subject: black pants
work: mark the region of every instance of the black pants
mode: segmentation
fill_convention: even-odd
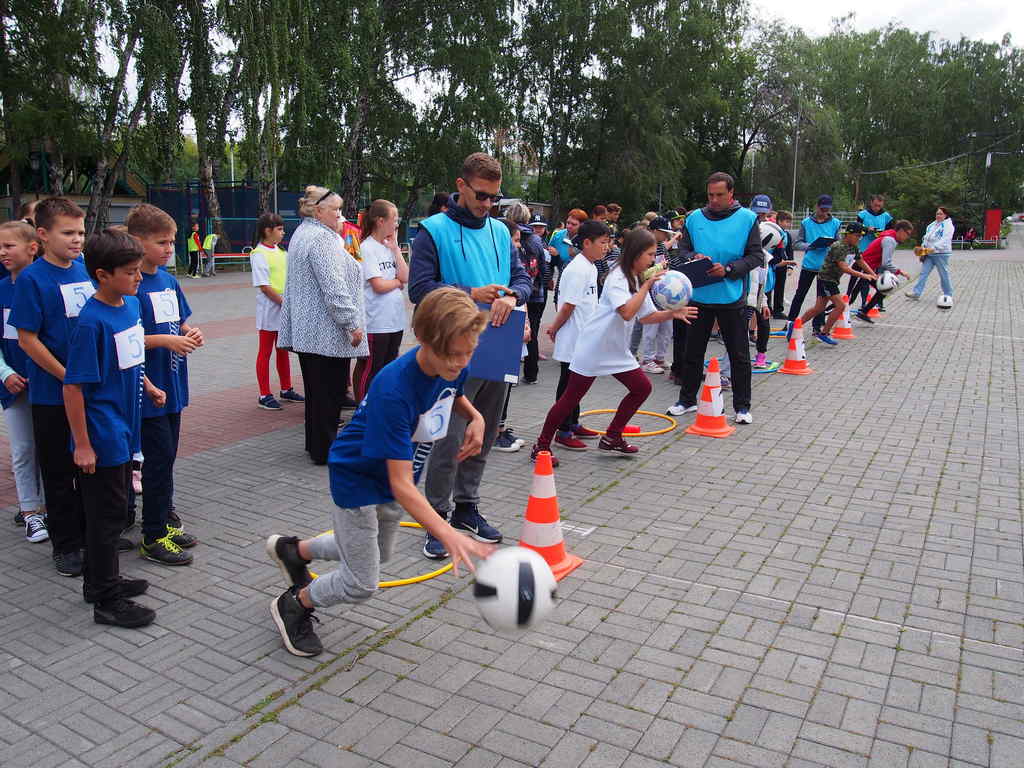
[[[764,317],[763,313],[755,308],[748,307],[747,316],[746,314],[748,325],[750,316],[753,315],[756,321],[756,349],[758,353],[766,353],[767,349],[770,332],[770,324],[768,318]]]
[[[746,307],[701,304],[693,303],[700,311],[688,330],[685,349],[682,384],[680,389],[679,402],[688,406],[697,404],[697,395],[704,369],[704,358],[712,328],[716,319],[729,356],[732,376],[733,406],[736,411],[749,409],[751,402],[751,376],[752,372],[748,340]]]
[[[298,357],[303,377],[305,394],[305,448],[316,465],[326,465],[329,450],[337,435],[340,412],[347,390],[351,358],[329,357],[311,353],[299,352]]]
[[[559,381],[556,388],[556,394],[555,403],[559,400],[567,388],[570,376],[570,363],[566,362],[561,362]],[[578,403],[567,418],[560,424],[559,431],[569,431],[580,421],[580,408]]]
[[[64,554],[80,550],[84,545],[85,520],[83,514],[82,501],[76,482],[77,469],[73,460],[70,429],[63,405],[32,405],[34,435],[38,460],[46,499],[48,528],[54,554]],[[125,517],[125,506],[119,509],[122,525]]]
[[[368,390],[373,379],[380,370],[398,357],[404,332],[398,331],[387,333],[369,333],[367,337],[369,352],[369,357],[358,359],[353,373],[353,389],[355,400],[360,402]]]
[[[181,416],[179,412],[141,420],[141,447],[145,459],[142,467],[143,497],[142,532],[144,539],[148,542],[166,535],[168,519],[173,503],[173,470],[178,448]]]
[[[688,325],[684,322],[677,319],[672,320],[673,335],[672,342],[673,358],[671,366],[671,373],[680,381],[683,375],[683,363],[685,355],[685,346],[686,342]]]
[[[124,524],[124,511],[128,503],[128,492],[131,485],[131,461],[120,465],[103,467],[97,466],[93,474],[79,473],[77,478],[81,492],[86,523],[85,538],[85,554],[83,593],[88,600],[99,603],[116,598],[119,593],[119,576],[118,539]]]
[[[866,313],[877,306],[881,308],[884,297],[883,293],[876,289],[874,295],[868,303],[862,307],[860,311]]]
[[[527,303],[527,311],[531,332],[531,339],[527,345],[527,354],[524,364],[524,378],[528,381],[536,381],[538,374],[539,348],[539,338],[541,327],[541,321],[545,307],[545,303]]]
[[[800,316],[803,301],[818,275],[817,270],[811,270],[801,269],[797,288],[790,305],[788,318],[791,323]],[[824,314],[819,314],[813,318],[812,325],[816,332],[824,325]]]
[[[188,275],[192,276],[196,276],[199,266],[199,251],[189,251],[189,260]]]
[[[499,432],[504,431],[507,427],[508,406],[509,407],[512,388],[512,384],[507,384],[503,405],[498,425]]]
[[[775,279],[775,284],[771,294],[771,310],[774,315],[785,315],[784,302],[784,293],[788,267],[774,267]]]

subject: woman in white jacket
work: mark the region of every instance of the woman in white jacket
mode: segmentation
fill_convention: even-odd
[[[949,275],[949,260],[951,256],[954,225],[947,208],[940,206],[936,211],[934,220],[927,228],[921,242],[922,246],[934,251],[923,258],[921,273],[914,287],[905,294],[910,298],[919,299],[923,291],[929,275],[934,266],[938,270],[943,294],[952,297],[953,289]]]

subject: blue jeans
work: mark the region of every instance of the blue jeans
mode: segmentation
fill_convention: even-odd
[[[951,254],[947,253],[934,253],[925,257],[920,275],[917,282],[914,287],[913,291],[918,297],[922,294],[929,275],[933,267],[938,270],[943,294],[953,296],[953,290],[949,275],[949,259]]]
[[[141,445],[144,458],[142,469],[143,497],[142,532],[146,542],[166,536],[167,523],[173,500],[173,469],[178,448],[181,412],[141,420]]]

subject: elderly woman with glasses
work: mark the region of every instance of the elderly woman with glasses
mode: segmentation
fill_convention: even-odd
[[[343,406],[355,406],[347,396],[352,358],[367,356],[361,268],[343,246],[339,232],[345,220],[341,213],[342,198],[328,189],[310,185],[299,201],[300,224],[289,242],[289,266],[282,307],[278,346],[298,353],[305,389],[305,447],[315,465],[325,465],[330,447],[337,433],[338,419]]]

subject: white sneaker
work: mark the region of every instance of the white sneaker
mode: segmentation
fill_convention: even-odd
[[[665,370],[664,368],[660,366],[655,362],[651,361],[652,362],[645,363],[641,368],[645,373],[656,374],[664,374]]]
[[[681,403],[677,403],[667,409],[666,414],[673,416],[681,416],[687,414],[696,412],[698,408],[696,404],[689,406],[685,406]]]
[[[752,414],[748,411],[740,411],[736,413],[734,419],[735,423],[742,424],[752,424]]]
[[[909,298],[915,300],[921,299],[919,298],[921,297],[912,290],[907,290],[904,295]]]
[[[48,530],[43,515],[36,513],[24,515],[25,523],[25,537],[28,542],[33,543],[37,543],[45,541],[49,539]]]

